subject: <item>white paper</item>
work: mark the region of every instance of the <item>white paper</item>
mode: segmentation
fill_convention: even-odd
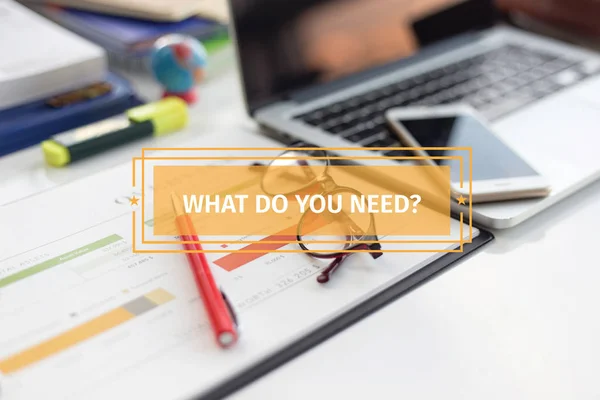
[[[203,393],[238,372],[273,354],[290,342],[304,336],[335,317],[439,257],[443,253],[387,253],[374,262],[367,253],[350,256],[327,285],[316,283],[317,272],[325,265],[303,254],[269,254],[229,272],[213,265],[213,274],[231,300],[239,316],[242,330],[239,344],[225,352],[216,346],[184,254],[135,254],[131,252],[132,228],[131,207],[124,199],[131,194],[131,165],[124,165],[0,208],[0,370],[7,359],[52,338],[64,338],[52,354],[11,373],[4,373],[2,399],[37,399],[42,398],[99,399],[116,398],[183,399]],[[76,332],[97,327],[78,328],[158,289],[169,292],[174,298],[126,321],[111,322],[93,337],[87,337],[70,346],[77,338]],[[449,244],[423,244],[422,248],[440,249],[457,247]],[[458,240],[460,225],[454,220],[451,237]],[[464,225],[463,238],[469,238],[469,228]],[[224,254],[207,254],[210,261]],[[32,357],[41,358],[39,349]],[[45,269],[36,273],[31,268]]]

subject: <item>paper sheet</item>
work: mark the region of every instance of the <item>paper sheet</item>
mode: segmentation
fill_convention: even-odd
[[[184,399],[203,393],[234,374],[253,365],[297,338],[304,336],[328,321],[442,255],[438,253],[387,253],[375,262],[366,254],[353,254],[325,287],[316,282],[317,272],[325,266],[303,254],[268,254],[249,262],[241,262],[230,272],[213,265],[215,277],[232,301],[240,319],[242,331],[239,344],[225,352],[216,347],[188,265],[183,254],[132,254],[131,207],[123,199],[131,193],[131,165],[123,165],[4,207],[0,211],[0,368],[3,374],[3,400],[48,398],[93,399],[119,398]],[[459,239],[460,223],[453,221],[451,237]],[[456,245],[436,244],[437,249],[452,248]],[[224,254],[209,254],[212,262]],[[469,235],[468,227],[464,226],[464,239]]]

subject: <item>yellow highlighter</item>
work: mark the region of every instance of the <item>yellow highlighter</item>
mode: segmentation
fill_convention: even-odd
[[[188,122],[188,107],[185,101],[176,97],[169,97],[156,102],[147,104],[133,108],[121,115],[97,122],[75,129],[58,134],[45,141],[41,145],[47,164],[57,167],[61,167],[97,154],[118,146],[140,139],[152,136],[159,136],[175,132],[184,128]]]

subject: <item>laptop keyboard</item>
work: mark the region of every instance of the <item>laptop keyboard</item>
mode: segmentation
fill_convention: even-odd
[[[294,118],[365,147],[397,147],[401,145],[388,127],[383,113],[392,107],[437,105],[455,103],[467,103],[479,111],[489,120],[493,120],[590,77],[600,71],[600,63],[582,63],[542,52],[511,45],[507,45],[497,49],[418,75],[300,115]],[[408,154],[400,151],[389,151],[382,154],[390,156],[402,156]]]

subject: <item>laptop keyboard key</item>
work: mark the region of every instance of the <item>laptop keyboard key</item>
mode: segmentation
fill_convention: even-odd
[[[536,82],[535,82],[529,87],[533,96],[539,98],[547,96],[552,94],[558,90],[560,86],[555,84],[549,80],[541,80]]]
[[[587,60],[582,63],[578,66],[579,71],[585,75],[589,76],[591,75],[595,75],[596,73],[600,72],[600,60],[594,59],[590,59],[592,60]]]
[[[505,85],[506,84],[513,86],[515,90],[516,89],[520,87],[524,86],[529,83],[528,82],[527,80],[520,76],[515,76],[517,77],[512,77],[502,81]]]
[[[328,131],[338,125],[338,124],[342,122],[335,119],[330,119],[325,122],[319,125],[320,128],[326,131]]]
[[[529,70],[520,75],[522,78],[529,82],[533,82],[543,77],[544,75],[539,73],[538,71],[536,74],[535,70]]]
[[[498,96],[502,96],[507,95],[514,90],[514,87],[511,85],[504,82],[506,81],[502,81],[497,83],[487,90],[492,90],[498,94]]]
[[[309,113],[301,115],[295,118],[303,120],[306,123],[310,125],[318,126],[319,124],[323,123],[323,119],[325,115],[322,110],[318,109],[320,110],[313,111]]]
[[[347,130],[348,129],[352,126],[352,123],[344,122],[341,123],[328,129],[327,131],[334,134],[337,134]]]
[[[345,138],[354,143],[358,143],[373,135],[373,133],[368,131],[363,131],[349,136]]]
[[[382,113],[391,108],[394,106],[392,99],[384,99],[375,104],[376,111]]]
[[[393,138],[389,136],[388,135],[387,131],[383,131],[378,134],[380,138],[376,140],[369,142],[364,145],[367,147],[390,147],[399,146],[399,144],[398,140]]]
[[[534,97],[527,95],[512,95],[512,96],[490,104],[487,106],[480,109],[480,110],[484,116],[491,120],[494,120],[508,113],[526,105],[536,100]]]
[[[555,69],[553,70],[557,71],[561,71],[566,69],[572,66],[573,62],[569,60],[561,59],[555,59],[553,60],[548,62],[543,65],[547,68]]]
[[[481,107],[488,102],[487,99],[476,94],[464,99],[465,102],[469,104],[473,107],[477,109]]]
[[[367,122],[353,127],[347,131],[342,134],[343,137],[355,143],[360,142],[372,136],[376,133],[376,125],[371,122]]]
[[[561,86],[568,86],[572,85],[577,82],[582,78],[582,75],[576,71],[572,70],[566,70],[561,72],[553,77],[553,81],[557,84]]]
[[[410,151],[404,150],[390,150],[392,151],[387,151],[383,153],[384,156],[391,157],[409,157],[413,155]],[[399,161],[403,161],[401,160],[396,160]]]

